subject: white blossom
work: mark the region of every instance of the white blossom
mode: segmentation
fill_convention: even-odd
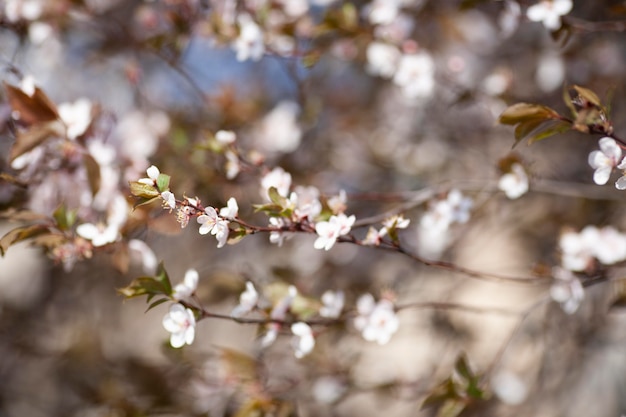
[[[391,24],[398,15],[401,1],[399,0],[375,0],[371,3],[368,17],[370,22],[373,24]]]
[[[620,190],[625,190],[626,188],[626,175],[624,175],[618,179],[615,184],[615,187]],[[626,173],[626,158],[624,158],[620,164],[616,167]]]
[[[426,51],[414,54],[405,54],[400,59],[397,70],[392,81],[401,88],[404,95],[410,99],[422,99],[430,97],[432,95],[435,85],[434,73],[435,67],[432,57]]]
[[[171,211],[172,210],[176,207],[176,201],[175,196],[172,192],[168,191],[163,191],[160,195],[163,201],[163,207],[167,209],[168,207]]]
[[[186,271],[183,282],[178,284],[174,287],[172,297],[177,301],[189,299],[194,292],[196,291],[199,279],[199,273],[194,269],[190,269]]]
[[[270,318],[273,320],[285,320],[287,312],[290,308],[294,300],[298,293],[296,288],[292,285],[288,287],[287,294],[276,303],[270,313]],[[280,323],[273,322],[268,324],[268,329],[261,342],[261,346],[264,348],[272,344],[275,340],[280,329]]]
[[[212,232],[216,225],[219,219],[217,212],[214,207],[206,207],[203,214],[197,217],[196,222],[201,225],[198,232],[202,235],[204,235]]]
[[[403,215],[394,215],[384,220],[382,224],[387,231],[392,228],[397,229],[406,229],[410,223],[410,219],[405,219]]]
[[[559,245],[561,252],[561,263],[564,268],[571,271],[583,271],[590,265],[593,260],[595,247],[598,243],[599,239],[599,230],[594,226],[587,226],[579,233],[568,231],[561,235],[559,241]]]
[[[258,145],[260,149],[272,152],[278,152],[287,153],[292,152],[298,148],[301,142],[302,132],[297,119],[301,109],[297,103],[290,101],[280,101],[261,121],[258,127],[255,131]]]
[[[230,131],[219,130],[215,135],[215,139],[220,143],[224,145],[228,145],[234,143],[236,140],[236,135],[234,132]]]
[[[219,248],[224,247],[227,241],[229,234],[229,226],[228,228],[229,223],[227,220],[219,219],[211,231],[211,234],[214,235],[218,243],[217,246]]]
[[[22,20],[32,21],[38,19],[43,12],[43,2],[40,0],[6,0],[4,10],[5,15],[10,22],[15,22]]]
[[[241,169],[240,162],[238,156],[233,152],[229,150],[225,151],[226,162],[225,166],[226,172],[226,178],[230,180],[235,178],[239,173]]]
[[[573,7],[573,0],[543,0],[536,4],[535,4],[528,8],[526,14],[529,20],[537,22],[542,22],[546,28],[553,31],[558,30],[561,26],[561,17],[569,13]]]
[[[90,241],[94,247],[100,247],[116,241],[119,235],[119,226],[115,224],[111,225],[106,225],[101,223],[97,224],[87,223],[83,223],[76,227],[76,233],[80,236]]]
[[[91,122],[92,118],[92,103],[87,99],[83,98],[71,103],[63,103],[58,106],[58,112],[61,119],[66,127],[66,133],[68,138],[73,140],[85,133]]]
[[[402,54],[396,46],[382,42],[376,41],[369,44],[366,51],[367,65],[366,69],[370,74],[380,76],[389,79],[393,77],[398,67],[398,64]]]
[[[182,304],[176,303],[171,306],[168,313],[164,317],[162,323],[166,330],[171,333],[170,342],[171,346],[175,348],[179,348],[186,344],[190,345],[193,343],[195,336],[195,328],[196,322],[194,314],[192,310],[183,306]]]
[[[366,236],[362,241],[361,244],[368,246],[377,246],[381,244],[382,239],[387,232],[387,228],[382,228],[379,232],[375,227],[370,227]]]
[[[333,196],[328,199],[327,203],[333,214],[337,215],[343,213],[347,208],[347,196],[346,191],[342,189],[338,195]]]
[[[284,242],[284,240],[289,238],[293,235],[291,233],[279,231],[271,231],[269,237],[270,243],[278,245],[280,247]],[[281,228],[287,225],[286,219],[279,217],[271,217],[269,220],[269,226],[276,228]]]
[[[555,302],[559,303],[561,307],[566,314],[573,314],[579,307],[584,297],[584,289],[579,279],[570,271],[556,266],[553,271],[554,282],[550,289],[550,293],[551,297]]]
[[[239,301],[239,305],[235,307],[231,313],[231,317],[240,317],[245,314],[251,311],[256,307],[259,297],[259,295],[254,286],[252,282],[248,281],[246,283],[246,290],[240,294]]]
[[[614,139],[607,137],[599,139],[600,150],[592,151],[589,155],[588,162],[591,167],[595,169],[593,179],[596,184],[603,185],[607,183],[613,170],[618,164],[622,154],[622,151]]]
[[[491,385],[495,394],[503,403],[511,405],[517,405],[522,403],[528,396],[528,387],[517,375],[509,371],[504,370],[496,373],[491,380]]]
[[[318,237],[314,243],[314,247],[317,249],[321,249],[330,250],[334,245],[338,238],[349,233],[356,219],[354,215],[347,217],[344,213],[331,216],[329,220],[316,223],[315,227]]]
[[[323,304],[318,313],[323,317],[330,318],[334,319],[339,317],[341,313],[344,306],[345,297],[343,291],[336,291],[328,290],[322,295],[321,300]]]
[[[526,193],[529,188],[529,180],[525,170],[522,165],[518,163],[514,163],[511,167],[511,171],[506,173],[500,177],[498,184],[498,188],[506,194],[507,198],[512,199],[517,199]]]
[[[395,312],[393,304],[389,300],[383,299],[376,303],[372,294],[364,294],[357,300],[357,309],[358,315],[354,321],[354,325],[357,330],[361,331],[363,338],[368,341],[374,341],[381,345],[388,343],[391,337],[399,329],[399,321]]]
[[[311,220],[315,219],[322,212],[322,205],[319,199],[320,192],[316,187],[312,186],[305,187],[303,186],[297,186],[294,193],[291,195],[296,197],[295,210],[295,214],[299,219],[303,219],[307,218]]]
[[[292,340],[292,344],[294,351],[295,356],[299,359],[309,354],[313,349],[315,345],[315,341],[311,327],[307,324],[303,322],[298,322],[291,325],[291,330],[294,336]]]
[[[227,202],[227,207],[224,207],[220,209],[219,213],[221,217],[229,219],[233,219],[237,217],[239,208],[236,199],[232,196]]]
[[[156,271],[158,263],[158,260],[154,252],[144,241],[137,239],[132,239],[128,242],[128,246],[131,256],[131,257],[136,254],[139,258],[143,267],[144,272],[148,274],[154,274]]]
[[[236,52],[236,57],[238,61],[245,61],[249,59],[256,61],[261,59],[265,51],[263,32],[261,29],[248,14],[243,13],[238,16],[239,31],[240,30],[238,38],[234,42],[233,47]]]
[[[269,189],[273,187],[277,189],[279,195],[286,198],[288,196],[291,185],[292,178],[290,174],[280,167],[276,167],[271,171],[263,176],[261,180],[262,195],[269,200]]]

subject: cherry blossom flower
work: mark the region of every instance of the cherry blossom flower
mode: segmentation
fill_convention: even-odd
[[[383,238],[387,232],[387,228],[382,228],[379,232],[375,227],[370,227],[366,236],[364,240],[360,243],[367,246],[379,246]]]
[[[611,265],[626,260],[626,236],[611,226],[607,226],[600,229],[599,230],[597,242],[593,247],[594,256],[604,265]]]
[[[503,403],[511,405],[517,405],[522,403],[528,396],[528,387],[517,375],[509,371],[503,370],[496,373],[491,380],[491,385],[495,394]]]
[[[157,181],[160,174],[160,170],[154,165],[152,165],[146,170],[147,178],[142,178],[138,180],[138,182],[147,185],[154,185],[156,186]]]
[[[236,199],[232,196],[227,202],[227,207],[220,208],[219,215],[222,217],[228,219],[233,219],[237,217],[239,208]]]
[[[236,134],[231,131],[227,131],[221,130],[215,133],[215,139],[220,143],[224,145],[228,145],[234,143],[236,140]]]
[[[226,162],[225,166],[226,172],[226,178],[230,180],[234,179],[239,173],[241,169],[240,162],[237,154],[229,150],[225,151]]]
[[[285,320],[286,315],[298,293],[296,288],[292,285],[288,287],[287,294],[278,301],[270,313],[270,318],[273,320]],[[268,329],[261,342],[261,347],[265,348],[272,344],[275,340],[281,327],[279,323],[273,322],[268,324]]]
[[[200,225],[199,232],[202,236],[203,235],[210,233],[214,228],[219,220],[217,212],[213,207],[206,207],[203,214],[199,216],[196,220]]]
[[[290,174],[280,167],[276,167],[271,171],[263,176],[261,180],[262,193],[265,198],[269,199],[269,189],[273,187],[277,189],[279,195],[283,197],[288,197],[289,191],[291,186],[292,178]]]
[[[511,171],[506,173],[500,177],[498,184],[498,188],[506,194],[507,198],[512,199],[517,199],[526,193],[529,188],[529,181],[525,170],[522,165],[518,163],[514,163],[511,167]]]
[[[626,175],[624,175],[618,179],[615,184],[615,187],[620,190],[625,190],[626,188]],[[621,170],[626,174],[626,158],[624,158],[621,163],[616,167]]]
[[[91,123],[92,117],[92,103],[87,99],[83,98],[71,103],[64,103],[58,106],[58,112],[61,119],[66,127],[66,133],[68,138],[73,140],[82,135],[87,129]]]
[[[470,215],[470,211],[473,206],[473,202],[471,198],[463,196],[463,194],[457,189],[452,189],[448,194],[447,198],[447,202],[450,206],[452,210],[451,213],[451,218],[453,222],[459,223],[463,224],[469,222]]]
[[[380,76],[389,79],[393,77],[398,67],[398,64],[402,54],[396,46],[381,42],[376,41],[369,44],[366,51],[367,65],[366,69],[370,74]]]
[[[4,10],[6,18],[11,22],[16,22],[20,20],[32,21],[38,19],[43,12],[43,2],[40,0],[6,0]]]
[[[255,131],[256,135],[256,141],[259,148],[270,152],[276,152],[289,153],[295,151],[299,146],[301,142],[302,132],[297,119],[301,109],[297,103],[290,101],[281,101],[263,118]]]
[[[21,79],[20,84],[20,88],[24,93],[30,97],[32,97],[34,94],[37,86],[36,85],[35,78],[31,75],[26,75]]]
[[[435,68],[434,61],[428,53],[424,52],[403,55],[400,59],[396,73],[394,75],[393,82],[401,88],[404,95],[409,99],[423,99],[431,96],[435,86],[434,74]]]
[[[599,230],[594,226],[587,226],[579,233],[569,231],[562,234],[559,240],[559,245],[561,252],[561,263],[564,268],[571,271],[584,271],[593,261],[595,248],[599,241]]]
[[[269,237],[270,243],[276,244],[280,247],[284,242],[284,241],[292,236],[292,234],[287,232],[277,231],[271,231]],[[286,219],[278,217],[271,217],[269,220],[269,227],[280,228],[284,227],[288,224]]]
[[[291,196],[295,196],[295,214],[299,219],[303,219],[307,218],[311,220],[315,219],[322,212],[322,205],[319,199],[320,192],[316,187],[312,186],[305,187],[303,186],[297,186]]]
[[[261,29],[248,14],[243,13],[238,16],[238,22],[240,31],[238,37],[234,42],[233,47],[236,52],[236,57],[238,61],[245,61],[249,59],[256,61],[261,59],[265,51],[263,32]]]
[[[347,389],[346,385],[336,377],[331,376],[323,376],[317,379],[314,384],[312,390],[312,394],[316,402],[323,404],[332,404],[339,400],[345,393]]]
[[[354,215],[347,217],[344,213],[331,216],[329,220],[316,223],[315,227],[318,237],[314,243],[314,247],[317,249],[321,249],[330,250],[334,245],[338,238],[349,233],[356,219]]]
[[[107,225],[100,223],[98,224],[86,223],[77,226],[76,231],[77,234],[85,239],[90,240],[94,247],[100,247],[116,241],[119,235],[119,225]]]
[[[369,21],[373,24],[388,24],[392,23],[397,16],[399,12],[401,0],[374,0],[371,5],[368,17]]]
[[[603,185],[607,183],[613,170],[618,164],[622,154],[622,151],[614,139],[607,137],[599,139],[600,150],[596,150],[590,153],[588,158],[588,162],[591,167],[595,169],[593,179],[596,184]]]
[[[166,330],[171,333],[170,342],[171,346],[175,348],[180,348],[186,344],[190,345],[194,342],[196,320],[193,312],[190,308],[185,308],[182,304],[176,303],[171,306],[168,313],[164,317],[162,323]]]
[[[239,305],[235,307],[231,313],[231,317],[240,317],[245,314],[251,311],[256,307],[259,297],[259,295],[254,286],[252,282],[248,281],[246,283],[246,290],[240,294],[239,301]]]
[[[176,201],[175,196],[172,192],[168,191],[165,191],[160,194],[160,196],[163,200],[163,207],[167,209],[172,210],[176,207]]]
[[[229,234],[229,226],[228,228],[229,223],[227,220],[219,219],[211,231],[211,234],[215,236],[218,243],[217,246],[219,248],[224,247],[227,241]]]
[[[322,317],[331,318],[333,319],[338,318],[341,314],[344,304],[345,297],[343,291],[339,291],[335,292],[330,290],[328,290],[322,295],[321,300],[324,305],[320,308],[319,313]]]
[[[388,230],[392,228],[397,229],[406,229],[410,223],[410,219],[405,219],[403,215],[395,215],[388,218],[383,221],[383,225],[386,230]]]
[[[294,349],[295,357],[299,359],[309,354],[313,349],[315,345],[315,340],[312,331],[311,327],[307,324],[303,322],[298,322],[291,325],[291,330],[294,336],[292,340],[292,345]]]
[[[572,10],[573,6],[572,0],[543,0],[538,3],[529,7],[527,10],[526,14],[529,20],[536,22],[542,22],[546,28],[553,31],[558,30],[561,26],[561,17],[567,14]]]
[[[372,294],[364,294],[357,300],[357,311],[359,315],[355,318],[354,323],[355,328],[361,332],[364,339],[368,341],[374,341],[381,345],[388,343],[391,337],[399,329],[399,321],[395,312],[393,304],[389,300],[383,299],[376,303]]]
[[[347,208],[347,195],[345,190],[340,190],[339,194],[331,197],[328,199],[327,204],[331,211],[336,215],[344,213]]]
[[[138,256],[141,262],[143,269],[146,274],[154,274],[156,271],[158,263],[158,260],[154,252],[144,241],[137,239],[132,239],[128,242],[128,246],[131,257],[132,260],[134,256]]]
[[[183,282],[178,284],[174,287],[172,297],[177,301],[189,299],[194,292],[196,291],[199,279],[199,273],[194,269],[190,269],[186,271]]]
[[[555,302],[559,303],[561,307],[566,314],[573,314],[579,307],[584,297],[584,289],[579,279],[570,271],[556,266],[553,270],[553,276],[555,280],[550,289],[550,293],[551,297]]]

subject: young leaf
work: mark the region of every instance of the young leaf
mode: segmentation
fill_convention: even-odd
[[[11,149],[9,156],[9,161],[11,162],[21,155],[31,150],[45,142],[48,138],[59,135],[63,128],[61,122],[57,120],[53,120],[48,122],[37,124],[24,131],[20,131],[16,136],[16,140]]]
[[[169,190],[169,188],[170,176],[162,173],[160,173],[157,179],[157,187],[160,192],[163,192]]]
[[[152,185],[140,183],[141,182],[131,182],[129,183],[131,194],[135,196],[150,200],[160,195],[159,191]]]
[[[172,294],[172,289],[171,282],[168,275],[166,270],[165,270],[163,262],[161,262],[158,266],[157,270],[157,274],[155,278],[158,281],[162,284],[166,291],[167,296]]]
[[[581,87],[576,85],[571,86],[576,92],[579,96],[587,102],[597,107],[603,108],[601,101],[595,92],[586,88]]]
[[[515,125],[524,122],[542,120],[540,121],[545,121],[553,119],[558,119],[561,117],[557,112],[550,108],[542,105],[526,103],[517,103],[507,108],[500,116],[498,120],[500,124]]]
[[[87,173],[87,177],[88,181],[91,191],[94,196],[96,195],[100,188],[101,179],[100,174],[100,167],[96,160],[89,154],[85,153],[83,156],[83,162],[85,166]]]

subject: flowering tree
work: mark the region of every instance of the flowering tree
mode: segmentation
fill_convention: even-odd
[[[6,0],[2,4],[4,88],[2,106],[3,151],[0,204],[8,225],[0,241],[0,251],[6,261],[31,262],[45,255],[51,268],[30,299],[22,292],[7,292],[0,320],[15,337],[2,348],[8,357],[19,356],[25,377],[7,367],[7,385],[21,387],[6,399],[8,415],[328,415],[377,414],[457,416],[549,413],[615,415],[625,411],[618,395],[592,412],[586,397],[563,401],[563,391],[604,392],[592,378],[611,368],[624,370],[623,360],[594,365],[600,340],[622,334],[615,326],[626,291],[619,270],[626,258],[626,238],[617,206],[626,187],[626,142],[619,133],[623,61],[619,51],[624,22],[606,19],[624,11],[603,2],[575,6],[571,0],[505,1],[180,0],[131,2]],[[40,359],[50,387],[36,391],[19,381],[35,378]],[[23,260],[12,255],[26,242],[38,249]],[[50,402],[36,411],[21,400],[28,395]],[[138,306],[136,297],[148,301],[145,315]],[[9,277],[2,284],[13,289],[17,282]],[[607,186],[616,170],[624,174]],[[617,375],[604,384],[624,382]]]

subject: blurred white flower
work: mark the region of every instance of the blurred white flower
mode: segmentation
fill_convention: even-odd
[[[372,294],[364,294],[357,300],[357,309],[358,315],[354,321],[354,325],[357,330],[361,331],[363,338],[368,341],[374,341],[381,345],[388,343],[392,335],[399,329],[399,322],[393,305],[389,300],[383,299],[376,303]]]
[[[315,219],[322,211],[322,205],[319,199],[320,192],[316,187],[312,186],[304,187],[306,186],[297,186],[294,193],[291,194],[296,196],[295,210],[295,214],[299,219],[303,219],[307,218],[311,220]]]
[[[290,285],[285,296],[280,299],[274,306],[270,314],[270,318],[273,320],[285,320],[287,312],[291,306],[298,293],[294,285]],[[268,329],[261,342],[261,346],[264,348],[270,345],[275,341],[281,326],[277,322],[268,323]]]
[[[144,241],[137,239],[131,239],[128,243],[128,247],[130,252],[131,258],[136,254],[139,258],[143,268],[144,272],[151,275],[155,273],[158,265],[158,260],[154,252]]]
[[[319,403],[326,404],[330,404],[334,403],[342,397],[347,388],[338,378],[331,376],[322,376],[315,381],[312,390],[313,398]]]
[[[255,130],[257,145],[260,149],[272,152],[278,152],[287,153],[292,152],[299,147],[301,140],[302,132],[297,120],[300,110],[299,105],[291,101],[281,101],[262,119],[259,125]]]
[[[116,241],[119,235],[119,226],[115,224],[111,225],[105,225],[101,223],[96,225],[91,223],[83,223],[76,227],[76,233],[80,236],[90,241],[94,247],[100,247]]]
[[[194,292],[196,291],[199,279],[199,273],[194,269],[190,269],[186,271],[183,282],[178,284],[174,287],[172,297],[177,301],[189,299]]]
[[[594,226],[587,226],[579,233],[568,231],[561,235],[559,241],[559,245],[561,252],[561,263],[564,268],[571,271],[583,271],[593,262],[595,248],[599,241],[599,230]]]
[[[570,271],[556,266],[553,270],[553,274],[554,282],[550,289],[550,293],[551,297],[555,302],[559,303],[563,311],[567,314],[573,314],[579,307],[584,297],[584,289],[579,279]]]
[[[507,198],[512,199],[517,199],[526,193],[529,188],[529,179],[523,166],[517,162],[511,165],[511,170],[500,177],[498,184],[498,188],[506,194]]]
[[[536,67],[535,79],[538,86],[542,91],[548,93],[556,90],[562,86],[566,75],[566,67],[562,57],[555,53],[546,53],[541,56],[538,61]]]
[[[593,182],[599,185],[603,185],[608,182],[614,169],[619,163],[619,161],[622,156],[622,150],[614,139],[607,137],[605,137],[599,140],[600,150],[591,152],[588,159],[590,165],[595,171],[593,174]]]
[[[215,135],[215,139],[220,143],[224,145],[228,145],[234,143],[236,140],[236,135],[234,132],[230,131],[219,130]]]
[[[239,35],[233,44],[233,47],[236,52],[236,57],[238,61],[245,61],[249,59],[256,61],[261,59],[265,51],[263,33],[261,29],[248,14],[243,13],[238,16],[239,31]]]
[[[233,219],[237,217],[239,208],[236,199],[232,196],[227,202],[227,207],[220,208],[219,215],[222,217],[228,219]]]
[[[410,99],[421,99],[428,98],[432,95],[435,85],[434,73],[435,69],[434,61],[428,53],[424,52],[414,54],[405,54],[400,59],[397,70],[392,81],[401,88],[404,95]]]
[[[389,79],[393,77],[397,69],[399,61],[402,55],[400,51],[396,46],[385,43],[384,42],[374,41],[369,44],[366,51],[367,65],[366,70],[371,74],[376,76],[377,75]]]
[[[269,237],[270,243],[276,244],[280,247],[284,242],[284,240],[289,238],[293,235],[291,233],[279,231],[271,231]],[[287,225],[287,221],[283,218],[277,217],[271,217],[269,220],[269,226],[277,228],[281,228]]]
[[[626,260],[626,235],[620,232],[611,226],[607,226],[600,229],[599,230],[597,242],[593,247],[595,256],[603,265],[611,265]]]
[[[345,212],[347,208],[347,196],[346,191],[342,189],[338,195],[333,196],[329,198],[327,202],[328,206],[335,215]]]
[[[368,19],[373,24],[388,24],[392,23],[397,16],[399,12],[401,0],[375,0],[370,4]]]
[[[309,5],[307,0],[275,0],[281,6],[283,10],[286,15],[292,18],[297,18],[307,13],[309,9]]]
[[[491,385],[495,394],[503,403],[511,405],[517,405],[522,403],[527,398],[528,392],[528,388],[524,382],[515,374],[509,371],[499,371],[491,378]]]
[[[330,318],[334,319],[340,317],[344,304],[345,297],[343,291],[336,291],[328,290],[322,295],[321,300],[323,304],[318,313],[323,317]]]
[[[230,180],[234,179],[239,173],[241,169],[240,162],[238,156],[233,152],[229,150],[225,151],[226,162],[225,166],[226,174],[226,178]]]
[[[15,22],[22,20],[32,21],[37,19],[42,15],[43,9],[43,2],[40,0],[5,0],[4,13],[10,22]]]
[[[504,0],[504,10],[500,14],[498,18],[498,23],[500,27],[503,38],[507,38],[513,34],[519,25],[521,14],[521,8],[518,2],[514,0]]]
[[[92,103],[87,99],[83,98],[71,103],[63,103],[58,106],[58,110],[59,116],[65,125],[67,137],[73,140],[85,133],[91,122],[92,118]]]
[[[546,28],[553,31],[557,30],[562,26],[561,17],[569,13],[573,7],[573,0],[543,0],[531,6],[527,9],[526,15],[529,20],[536,22],[542,22]]]
[[[269,196],[268,192],[271,187],[275,187],[277,190],[279,195],[283,197],[288,197],[289,191],[291,184],[292,178],[290,174],[286,172],[280,167],[276,167],[270,172],[264,175],[261,181],[262,194],[269,202]]]
[[[410,219],[406,219],[403,215],[394,215],[390,217],[385,219],[382,223],[385,229],[387,230],[391,228],[400,229],[406,229],[410,223]]]
[[[253,310],[257,304],[259,297],[259,295],[254,286],[252,282],[248,281],[246,283],[246,290],[240,294],[239,301],[239,305],[236,306],[231,313],[231,317],[239,317]]]
[[[344,213],[337,215],[332,215],[328,221],[323,221],[316,223],[315,227],[318,237],[314,243],[314,247],[317,249],[321,249],[330,250],[334,245],[338,238],[349,233],[356,219],[354,215],[347,217]]]
[[[21,79],[20,83],[20,87],[21,91],[30,97],[34,95],[37,86],[36,83],[35,78],[31,75],[26,75]]]
[[[186,344],[190,345],[193,343],[195,336],[195,328],[196,322],[194,314],[192,310],[183,306],[182,304],[176,303],[171,306],[168,313],[164,317],[162,323],[166,330],[171,333],[170,342],[171,346],[175,348],[179,348]]]
[[[362,241],[361,244],[368,246],[376,246],[380,245],[382,239],[386,233],[388,229],[383,228],[379,231],[373,227],[370,227],[366,236]]]
[[[291,325],[291,330],[294,336],[292,340],[292,344],[294,351],[295,356],[299,359],[309,354],[313,349],[315,345],[315,341],[311,327],[307,324],[303,322],[298,322]]]

